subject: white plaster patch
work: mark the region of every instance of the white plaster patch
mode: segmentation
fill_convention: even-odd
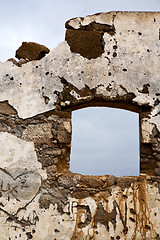
[[[142,142],[145,143],[150,143],[151,141],[150,136],[151,136],[154,125],[155,124],[153,124],[149,122],[144,120],[144,122],[143,120],[141,125],[142,133]]]
[[[69,21],[69,25],[73,27],[74,29],[78,29],[80,26],[81,25],[83,26],[88,25],[92,22],[100,23],[103,24],[107,24],[105,23],[112,25],[113,23],[113,19],[109,13],[108,14],[106,13],[100,13],[102,14],[93,15],[89,15],[84,18],[80,18],[80,17],[72,19]],[[114,13],[113,11],[112,13]]]
[[[71,133],[72,129],[71,122],[67,121],[64,121],[63,123],[66,130],[70,133]]]
[[[81,98],[81,96],[74,90],[73,89],[70,93],[73,97],[77,99],[77,100]]]
[[[37,193],[41,185],[42,181],[47,178],[46,172],[42,168],[41,163],[37,161],[37,157],[34,148],[34,144],[31,142],[27,142],[16,137],[6,132],[0,132],[0,153],[1,151],[0,160],[0,192],[2,193],[1,202],[3,205],[5,210],[13,212],[17,211],[21,207],[22,207],[33,198]]]
[[[146,105],[153,106],[154,101],[153,100],[149,95],[145,96],[147,95],[139,95],[133,99],[133,103],[134,102],[138,103],[138,105]]]

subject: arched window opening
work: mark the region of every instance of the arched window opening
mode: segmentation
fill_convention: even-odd
[[[139,114],[125,110],[105,107],[91,107],[87,108],[81,109],[72,112],[72,140],[71,153],[70,170],[75,173],[79,173],[85,175],[102,175],[106,174],[118,176],[138,176],[139,174],[139,128]]]

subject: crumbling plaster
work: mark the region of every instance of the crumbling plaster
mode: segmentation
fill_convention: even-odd
[[[66,41],[62,42],[45,57],[40,60],[28,61],[21,65],[17,65],[10,61],[0,64],[0,165],[0,235],[2,240],[22,239],[45,240],[65,239],[72,240],[132,239],[160,239],[160,196],[159,189],[160,161],[160,119],[159,115],[160,91],[159,75],[160,13],[152,12],[110,12],[69,20],[66,24]],[[69,168],[72,128],[71,117],[72,111],[87,106],[105,106],[121,108],[139,113],[140,119],[140,177],[117,177],[108,175],[100,176],[87,176],[71,173]]]

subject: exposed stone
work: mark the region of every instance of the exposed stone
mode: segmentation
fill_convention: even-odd
[[[24,64],[28,62],[26,59],[22,58],[18,61],[18,66],[20,67]]]
[[[69,188],[75,186],[75,184],[73,180],[68,176],[60,176],[58,179],[58,184],[59,182],[60,186],[63,186],[65,188]]]
[[[66,32],[66,36],[65,38],[70,47],[71,51],[77,53],[78,53],[84,57],[89,59],[94,58],[100,57],[104,51],[103,34],[103,32],[99,31],[94,31],[76,30],[68,29]]]
[[[123,191],[125,188],[129,188],[134,181],[135,180],[131,178],[133,177],[120,177],[118,180],[118,184],[122,189]]]
[[[59,143],[70,143],[71,137],[69,133],[68,135],[68,131],[66,131],[63,127],[59,126],[58,130],[57,139]]]
[[[29,42],[23,42],[21,46],[20,46],[16,52],[16,55],[15,56],[19,59],[25,59],[29,61],[35,60],[39,60],[43,58],[46,54],[50,52],[50,50],[46,47],[43,45],[37,44],[39,43]]]
[[[0,102],[0,114],[10,115],[14,115],[18,113],[17,112],[12,106],[8,104],[8,101],[2,101],[4,102]]]
[[[116,185],[117,183],[117,178],[115,176],[111,175],[107,177],[109,178],[107,180],[108,186]]]
[[[51,130],[52,128],[52,123],[45,123],[41,124],[34,125],[36,124],[34,124],[26,126],[23,132],[23,134],[22,138],[27,141],[34,141],[34,142],[39,144],[46,143],[48,142],[46,141],[50,141],[53,137]]]
[[[98,188],[102,186],[103,184],[102,180],[100,178],[93,176],[83,176],[83,178],[81,178],[81,184],[84,185],[85,185],[89,188],[90,187],[94,188]]]
[[[72,127],[70,121],[66,122],[68,121],[64,121],[63,125],[64,123],[64,127],[70,134],[72,130]]]
[[[47,167],[47,174],[48,178],[53,177],[53,174],[56,173],[57,169],[58,168],[54,165]]]
[[[49,149],[47,148],[45,149],[44,147],[43,152],[44,150],[45,154],[54,156],[55,157],[61,154],[61,151],[58,147],[57,149],[53,148]]]
[[[14,65],[19,66],[18,62],[13,58],[10,58],[6,61],[11,61]]]

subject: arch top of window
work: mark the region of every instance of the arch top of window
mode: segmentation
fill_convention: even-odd
[[[96,100],[93,100],[85,102],[80,102],[76,104],[73,104],[68,108],[72,111],[78,110],[89,107],[103,107],[116,108],[124,110],[126,110],[137,113],[150,113],[152,107],[147,105],[139,105],[136,103],[134,103],[129,100],[123,101],[115,100],[111,101],[98,99],[94,99]]]

